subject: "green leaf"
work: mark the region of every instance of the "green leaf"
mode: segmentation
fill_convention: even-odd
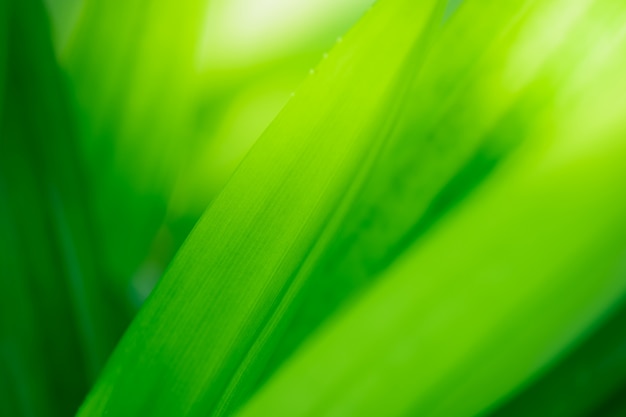
[[[510,26],[522,2],[479,4],[470,2],[459,18],[444,27],[425,59],[423,69],[406,73],[407,85],[398,86],[396,94],[402,97],[398,106],[385,110],[394,116],[384,147],[376,156],[374,162],[349,209],[344,213],[338,230],[329,248],[316,266],[305,298],[278,347],[266,372],[265,379],[298,347],[311,331],[330,316],[348,299],[366,287],[400,254],[468,194],[525,138],[520,127],[518,134],[510,135],[511,124],[519,125],[520,112],[532,113],[538,109],[537,95],[543,96],[543,85],[522,86],[517,90],[484,97],[484,105],[474,106],[477,92],[481,92],[506,69],[500,53],[511,39]],[[476,27],[475,20],[487,15],[495,24]],[[460,36],[466,41],[460,45]]]
[[[626,248],[626,198],[619,191],[626,175],[622,161],[626,154],[623,125],[619,130],[572,135],[572,130],[562,128],[556,144],[537,143],[522,152],[517,160],[484,185],[482,189],[392,267],[379,284],[325,328],[263,389],[239,416],[397,415],[474,416],[543,367],[622,296],[626,287],[624,256]],[[549,142],[552,137],[541,136],[542,125],[536,136]],[[571,140],[583,142],[572,151]]]
[[[624,85],[620,75],[622,60],[624,9],[618,2],[580,2],[557,20],[553,18],[565,5],[553,1],[524,9],[524,19],[512,13],[513,30],[482,69],[485,75],[483,88],[470,89],[462,110],[473,116],[476,107],[483,118],[521,91],[518,101],[489,134],[507,141],[519,135],[533,139],[515,158],[489,176],[489,181],[472,194],[469,202],[460,204],[443,224],[435,226],[390,273],[358,303],[318,334],[242,415],[474,415],[509,392],[553,358],[622,296],[624,288],[624,196],[619,191],[626,175],[619,162],[624,155],[622,115]],[[459,136],[470,135],[485,119],[469,117]],[[442,42],[432,48],[455,56],[455,48]],[[444,119],[442,126],[454,125],[455,117]],[[592,52],[579,48],[581,44],[595,47]],[[470,17],[461,10],[459,20]],[[597,32],[598,22],[603,22],[603,31]],[[519,349],[506,343],[520,343]]]
[[[246,392],[261,370],[274,330],[282,325],[285,315],[334,233],[337,214],[347,204],[381,145],[390,117],[384,110],[395,102],[397,78],[405,72],[404,63],[417,64],[410,56],[422,55],[424,43],[430,30],[438,27],[444,4],[433,1],[423,2],[418,8],[412,1],[386,1],[375,6],[305,82],[279,116],[260,139],[195,229],[152,296],[141,311],[118,347],[105,372],[81,409],[80,416],[109,414],[166,416],[221,414],[229,411],[241,385]]]
[[[330,249],[316,267],[306,298],[278,347],[265,374],[266,379],[302,343],[311,331],[337,310],[345,301],[369,285],[394,259],[432,227],[452,208],[456,206],[501,164],[529,135],[527,124],[546,107],[546,98],[558,91],[559,83],[572,65],[571,50],[578,48],[577,39],[587,35],[575,26],[584,8],[579,7],[577,13],[561,18],[560,26],[552,30],[553,43],[526,29],[532,22],[532,15],[548,14],[550,10],[546,8],[528,12],[533,2],[481,3],[470,1],[445,27],[428,54],[424,67],[404,94],[403,107],[389,111],[399,113],[385,148],[379,154],[351,209],[346,215]],[[513,74],[507,54],[516,48],[536,51],[528,70]],[[486,16],[495,24],[476,27],[475,22]],[[561,46],[562,38],[576,39]],[[499,88],[498,82],[507,83],[511,88]]]

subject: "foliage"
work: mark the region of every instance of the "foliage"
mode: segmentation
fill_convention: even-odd
[[[276,0],[288,18],[260,17],[272,4],[261,0],[109,1],[13,0],[0,2],[0,415],[7,416],[384,416],[616,416],[625,411],[626,358],[622,330],[626,289],[626,117],[626,6],[616,0],[516,0],[506,1],[380,0],[355,22],[369,2],[292,2]]]

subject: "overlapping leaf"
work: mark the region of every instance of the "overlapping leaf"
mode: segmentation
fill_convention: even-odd
[[[531,5],[511,15],[512,29],[494,61],[482,68],[488,75],[487,88],[474,90],[467,105],[480,106],[481,114],[489,108],[489,98],[498,98],[497,104],[530,83],[521,100],[489,134],[506,141],[519,135],[532,139],[509,162],[489,175],[489,180],[424,237],[368,293],[325,328],[289,362],[240,415],[416,415],[466,416],[478,415],[548,363],[622,297],[626,283],[623,267],[625,242],[624,195],[620,192],[626,173],[620,163],[626,151],[623,120],[624,100],[619,98],[626,87],[621,79],[623,40],[624,8],[617,2],[605,1],[568,3],[569,14],[554,18],[565,6],[557,1]],[[480,125],[480,119],[470,119],[460,137]],[[580,45],[594,45],[591,54]],[[603,31],[597,32],[598,22],[604,22]]]

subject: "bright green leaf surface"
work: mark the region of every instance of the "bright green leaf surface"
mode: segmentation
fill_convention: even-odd
[[[311,287],[306,290],[307,299],[296,315],[275,354],[267,375],[297,347],[308,334],[348,298],[365,287],[409,245],[420,237],[496,168],[529,134],[526,125],[546,107],[546,100],[563,86],[560,82],[574,66],[580,65],[580,57],[573,55],[581,40],[590,41],[594,35],[580,20],[586,8],[579,6],[578,13],[562,17],[558,27],[549,26],[556,41],[549,43],[524,29],[533,23],[533,17],[548,15],[560,5],[534,6],[532,1],[506,2],[470,2],[446,25],[412,86],[405,89],[403,107],[389,111],[399,113],[385,148],[379,154],[351,209],[347,214],[330,249],[316,267]],[[529,49],[536,52],[529,72],[512,73],[511,66],[512,55]],[[476,20],[486,15],[496,24],[475,28]]]
[[[512,388],[565,347],[593,319],[621,295],[624,276],[585,276],[607,265],[620,263],[624,255],[623,228],[610,229],[623,222],[623,201],[618,192],[625,173],[619,170],[619,158],[596,142],[603,129],[611,128],[623,107],[599,110],[604,93],[615,104],[613,88],[621,81],[617,74],[622,61],[609,59],[620,54],[614,50],[621,37],[624,8],[613,2],[579,3],[577,12],[562,17],[562,22],[547,19],[560,9],[557,1],[527,9],[526,21],[510,35],[514,44],[505,44],[505,55],[493,62],[518,63],[515,67],[504,68],[503,77],[487,65],[489,84],[500,101],[532,80],[517,109],[503,119],[509,126],[490,132],[506,139],[523,133],[537,142],[536,157],[541,160],[544,148],[556,135],[565,137],[553,151],[567,160],[576,144],[596,145],[601,156],[594,156],[589,148],[592,167],[572,161],[564,180],[537,185],[536,198],[525,194],[527,186],[515,191],[513,179],[502,180],[500,207],[485,206],[462,228],[447,232],[449,238],[421,257],[418,248],[430,248],[428,242],[416,245],[417,260],[406,261],[408,266],[396,269],[395,286],[384,299],[383,283],[345,319],[320,335],[317,344],[299,356],[244,415],[402,415],[410,410],[419,415],[473,415]],[[552,323],[547,316],[545,328],[535,328],[536,339],[524,341],[523,348],[505,351],[520,364],[507,363],[506,371],[472,369],[472,356],[477,366],[496,354],[498,336],[514,329],[522,331],[524,320],[532,321],[533,312],[539,316],[554,314]],[[568,303],[561,299],[563,311],[546,309],[548,301],[562,290],[569,289],[570,278],[582,288]],[[467,107],[478,106],[485,115],[485,88],[476,92]],[[562,209],[575,204],[577,196],[585,196],[585,203],[569,209],[567,219],[560,219]],[[574,241],[556,245],[569,230],[577,230]],[[529,231],[551,235],[529,241],[521,239]],[[543,27],[554,35],[552,43],[537,37]],[[580,45],[597,44],[594,55],[581,53]],[[519,176],[526,172],[535,181],[532,165],[519,167]],[[577,323],[576,331],[563,328],[563,323]],[[482,275],[493,268],[494,283]],[[598,21],[605,23],[605,32],[597,33]],[[547,199],[545,187],[554,189],[555,195]],[[587,264],[575,257],[583,254],[590,257]],[[446,313],[445,305],[464,307]],[[523,53],[531,48],[536,55],[527,58]],[[551,104],[547,112],[539,97]],[[615,147],[623,152],[617,133]],[[482,347],[472,344],[483,336]],[[593,206],[586,206],[586,199],[596,200]],[[497,223],[503,215],[507,228]],[[611,139],[615,133],[609,130],[603,133]],[[538,296],[545,285],[545,300]],[[454,285],[464,283],[455,295]],[[521,117],[525,125],[512,124]],[[404,345],[401,355],[393,350]],[[470,124],[480,126],[480,118]],[[444,349],[447,340],[455,342]],[[561,130],[554,133],[554,122]],[[535,215],[536,226],[529,220]],[[595,247],[606,242],[609,247]],[[574,101],[578,107],[567,107]]]
[[[174,262],[154,295],[142,310],[112,358],[105,373],[81,410],[82,416],[106,413],[130,415],[204,415],[225,410],[233,390],[248,373],[255,374],[254,359],[263,351],[265,340],[284,317],[282,313],[289,306],[334,228],[332,216],[368,164],[370,157],[379,147],[379,130],[386,125],[387,115],[382,111],[389,102],[388,95],[410,52],[421,54],[421,40],[434,12],[438,22],[444,9],[435,2],[425,2],[419,7],[408,1],[387,1],[376,6],[316,70],[266,132],[200,222]],[[225,402],[218,402],[225,393]]]
[[[385,143],[350,209],[345,213],[340,227],[329,249],[316,267],[304,304],[299,310],[277,349],[268,371],[272,370],[299,345],[306,336],[348,298],[366,286],[400,254],[406,246],[416,239],[486,176],[524,137],[519,134],[505,140],[501,139],[509,127],[511,116],[503,116],[507,112],[516,114],[528,107],[528,99],[541,85],[529,88],[530,92],[511,91],[491,96],[483,95],[485,88],[506,69],[500,55],[503,47],[510,42],[509,26],[522,2],[476,4],[471,2],[459,20],[447,25],[427,57],[423,70],[405,73],[408,83],[397,88],[396,93],[402,97],[401,105],[387,111],[396,115]],[[474,21],[481,15],[488,15],[496,24],[476,29]],[[479,93],[482,101],[480,108],[474,105]],[[461,45],[457,42],[461,35],[468,42]],[[512,111],[508,108],[514,105],[519,108]],[[496,51],[484,53],[490,48]]]
[[[568,143],[537,144],[491,181],[459,211],[455,213],[389,271],[383,281],[323,331],[253,400],[240,416],[402,415],[473,416],[539,369],[618,299],[625,289],[624,262],[626,227],[626,199],[618,191],[626,175],[622,161],[626,153],[626,146],[621,139],[622,130],[605,132],[601,144],[594,146],[595,136],[572,136],[582,142],[583,147],[568,153]]]

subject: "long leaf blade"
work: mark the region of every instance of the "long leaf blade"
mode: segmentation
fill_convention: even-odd
[[[421,40],[433,14],[439,19],[443,8],[437,1],[425,1],[418,8],[410,1],[386,1],[376,6],[319,66],[255,146],[225,189],[211,206],[173,263],[164,279],[132,325],[111,360],[105,373],[81,409],[80,416],[107,414],[142,415],[205,415],[211,413],[233,377],[239,378],[237,369],[258,336],[272,331],[281,317],[281,311],[298,292],[309,264],[315,264],[316,242],[360,170],[377,147],[377,126],[386,123],[380,111],[387,102],[388,94],[409,52]]]

